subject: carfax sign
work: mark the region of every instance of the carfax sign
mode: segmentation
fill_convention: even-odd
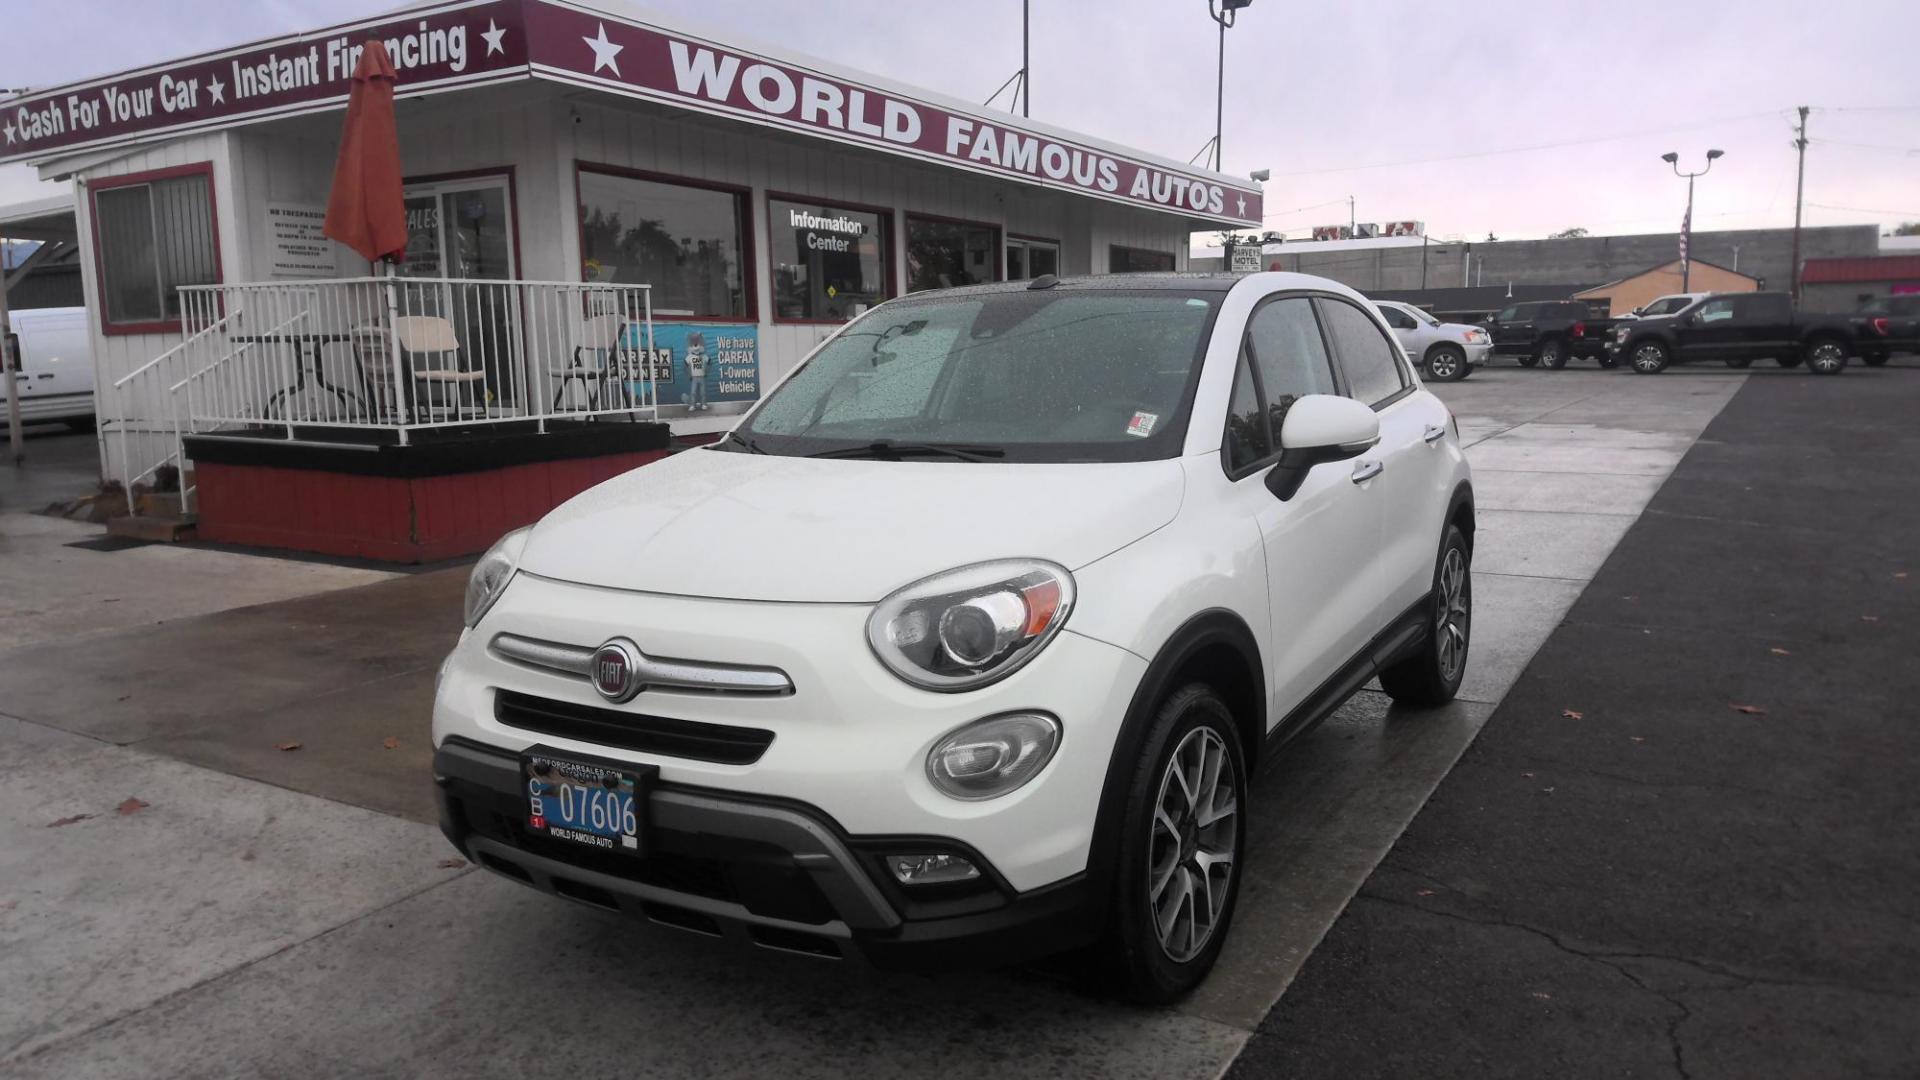
[[[658,405],[668,408],[681,407],[690,413],[709,410],[716,404],[737,403],[721,412],[735,412],[760,397],[758,328],[756,324],[655,322],[651,362],[643,368],[635,362],[629,372],[637,376],[628,383],[636,399],[643,399],[649,379]],[[646,355],[645,326],[629,324],[626,347],[634,358]]]

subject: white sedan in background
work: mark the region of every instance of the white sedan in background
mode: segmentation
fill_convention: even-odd
[[[1456,381],[1464,378],[1477,366],[1485,362],[1492,348],[1491,338],[1485,328],[1464,324],[1442,322],[1427,312],[1410,304],[1396,301],[1374,301],[1374,305],[1389,325],[1410,360],[1433,381]]]

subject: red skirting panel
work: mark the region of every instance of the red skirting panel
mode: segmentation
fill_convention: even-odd
[[[482,552],[504,533],[537,520],[546,512],[592,485],[667,455],[655,450],[521,464],[443,476],[396,478],[246,464],[199,462],[195,467],[198,500],[197,533],[202,540],[410,563],[429,562]]]

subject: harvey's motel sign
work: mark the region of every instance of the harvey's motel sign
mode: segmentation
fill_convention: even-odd
[[[0,162],[34,160],[344,106],[360,49],[368,38],[382,39],[395,66],[399,96],[417,96],[486,84],[537,78],[578,85],[1073,193],[1235,226],[1259,226],[1262,193],[1250,185],[979,108],[820,66],[748,51],[658,25],[552,0],[484,0],[429,6],[38,92],[0,104]]]

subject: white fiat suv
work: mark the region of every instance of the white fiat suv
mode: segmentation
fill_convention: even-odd
[[[1474,522],[1469,473],[1449,410],[1421,386],[1375,309],[1354,291],[1315,276],[1264,274],[1054,278],[918,294],[879,305],[829,338],[723,440],[603,482],[497,544],[472,571],[464,632],[440,676],[432,722],[443,831],[466,856],[499,874],[579,902],[761,947],[895,966],[999,964],[1075,949],[1137,1000],[1171,1001],[1201,981],[1222,949],[1242,874],[1254,768],[1375,676],[1401,705],[1432,708],[1456,694],[1468,655]]]

